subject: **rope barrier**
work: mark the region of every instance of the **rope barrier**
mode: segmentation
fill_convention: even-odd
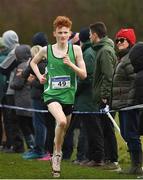
[[[1,108],[5,108],[17,110],[21,110],[26,111],[33,112],[48,113],[48,110],[41,110],[30,108],[26,108],[15,106],[10,105],[0,104],[0,105]],[[103,114],[103,112],[85,112],[73,111],[73,114]]]
[[[47,110],[41,110],[30,108],[25,108],[16,106],[1,104],[0,105],[1,108],[6,108],[18,110],[33,112],[37,112],[46,113],[49,111]],[[114,112],[123,111],[127,111],[135,109],[141,109],[143,108],[143,104],[139,104],[141,105],[136,105],[123,108],[120,109],[115,111],[113,110],[108,111],[110,112]],[[73,111],[73,114],[102,114],[106,112],[100,112],[102,111],[97,112],[99,111],[95,112],[87,112]]]

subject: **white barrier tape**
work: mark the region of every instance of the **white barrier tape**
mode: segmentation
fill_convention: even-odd
[[[106,114],[103,112],[85,112],[77,111],[73,111],[72,114]]]
[[[16,106],[8,105],[4,105],[0,104],[0,107],[12,109],[19,110],[28,111],[33,112],[37,112],[46,113],[49,111],[47,110],[41,110],[29,108],[24,108]],[[103,112],[85,112],[73,111],[73,114],[103,114]]]
[[[21,110],[25,111],[36,112],[46,113],[49,111],[47,110],[41,110],[29,108],[24,108],[16,106],[6,105],[0,104],[0,107],[9,108],[10,109]],[[143,108],[143,104],[139,104],[141,105],[129,106],[131,107],[122,108],[118,110],[114,111],[115,110],[111,110],[108,112],[113,112],[124,111],[136,109],[142,109]],[[85,112],[73,111],[73,114],[105,114],[105,112]]]
[[[118,111],[123,111],[137,109],[142,109],[143,108],[143,104],[139,104],[139,105],[130,106],[128,107],[122,108]]]
[[[49,111],[47,110],[40,110],[29,108],[24,108],[16,106],[4,105],[0,104],[0,107],[9,108],[10,109],[21,110],[25,111],[36,112],[46,113]]]

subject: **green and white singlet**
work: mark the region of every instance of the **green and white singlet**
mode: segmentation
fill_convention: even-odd
[[[45,83],[44,87],[44,91],[43,95],[44,99],[44,102],[46,102],[50,100],[56,100],[61,103],[64,104],[74,104],[75,97],[75,93],[77,88],[77,81],[75,72],[67,65],[63,63],[63,58],[58,58],[54,56],[52,48],[52,45],[48,45],[47,50],[47,61],[48,61],[46,69],[47,73],[46,72],[47,83]],[[75,57],[73,47],[73,45],[69,44],[68,47],[68,54],[71,61],[75,64]]]

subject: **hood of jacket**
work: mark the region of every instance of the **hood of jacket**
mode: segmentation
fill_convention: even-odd
[[[19,45],[21,46],[17,46],[15,50],[16,59],[21,63],[25,61],[26,61],[30,60],[28,59],[32,57],[31,54],[30,48],[31,49],[29,45]]]
[[[3,40],[3,42],[5,46],[6,47],[10,50],[13,50],[15,47],[15,45],[16,47],[18,43],[19,45],[19,39],[17,34],[15,34],[17,33],[11,30],[4,32],[2,36]]]

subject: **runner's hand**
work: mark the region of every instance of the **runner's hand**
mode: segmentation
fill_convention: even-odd
[[[44,74],[40,76],[39,79],[39,80],[41,84],[45,84],[47,80],[46,78],[46,74]]]
[[[63,59],[63,63],[69,66],[69,68],[72,64],[72,63],[67,53]]]

